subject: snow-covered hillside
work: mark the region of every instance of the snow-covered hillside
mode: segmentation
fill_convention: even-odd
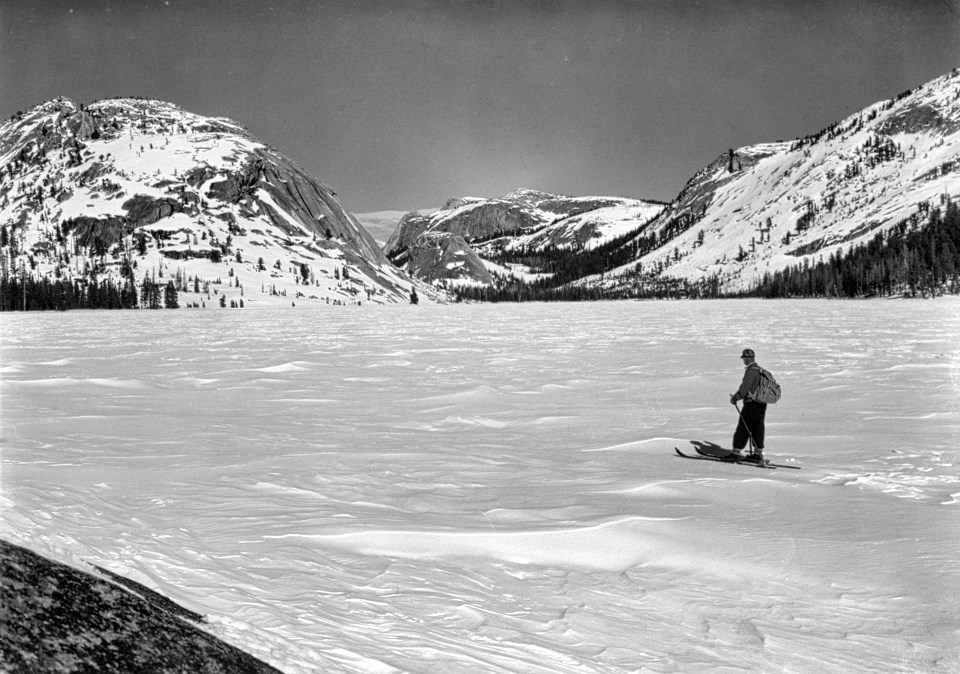
[[[407,302],[415,283],[387,261],[378,244],[337,201],[334,192],[272,148],[260,143],[232,120],[199,116],[162,101],[131,99],[102,100],[84,107],[62,98],[36,106],[0,126],[0,223],[5,230],[1,257],[5,272],[17,278],[79,280],[85,285],[106,280],[139,288],[145,278],[162,286],[173,280],[182,304],[289,305],[296,302],[349,304]],[[436,296],[421,287],[424,300]]]
[[[650,228],[654,232],[673,231],[663,245],[600,279],[586,280],[610,289],[631,281],[616,279],[618,273],[629,279],[638,261],[648,270],[662,264],[664,277],[697,281],[717,276],[723,289],[734,291],[751,287],[766,273],[817,260],[865,241],[914,215],[922,221],[931,208],[942,207],[947,199],[960,200],[960,70],[954,70],[894,99],[878,102],[815,134],[790,142],[765,143],[730,150],[696,174]]]

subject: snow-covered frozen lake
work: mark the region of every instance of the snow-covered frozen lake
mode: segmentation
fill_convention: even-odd
[[[3,314],[2,318],[2,537],[57,559],[92,562],[140,581],[211,617],[210,630],[288,672],[672,672],[753,670],[771,672],[952,672],[960,666],[960,299],[929,301],[741,301],[252,310]],[[737,416],[727,397],[739,382],[745,345],[784,385],[784,401],[768,410],[768,457],[804,468],[771,470],[677,458],[672,448],[693,439],[729,444]]]

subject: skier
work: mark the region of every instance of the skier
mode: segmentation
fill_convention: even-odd
[[[765,429],[765,417],[767,404],[752,400],[751,395],[756,392],[760,384],[760,367],[755,360],[755,352],[751,349],[747,348],[742,351],[741,356],[745,369],[742,381],[737,391],[730,396],[730,403],[736,405],[739,400],[745,401],[741,412],[738,407],[739,419],[733,438],[733,450],[737,453],[744,449],[749,441],[752,447],[752,453],[742,460],[764,462],[763,456]]]

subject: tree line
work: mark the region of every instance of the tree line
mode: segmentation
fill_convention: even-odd
[[[79,278],[71,280],[19,275],[5,275],[0,278],[0,311],[64,311],[74,309],[174,309],[179,307],[177,290],[172,280],[164,283],[145,278],[138,289],[130,279],[117,280],[111,279],[87,281]]]
[[[878,297],[899,295],[912,296],[931,296],[945,293],[960,294],[960,206],[948,200],[944,209],[936,208],[930,210],[926,223],[921,226],[919,217],[908,218],[885,232],[878,233],[869,242],[852,247],[845,253],[838,250],[828,258],[813,264],[806,262],[772,273],[766,273],[758,285],[747,293],[752,296],[775,298],[792,297]]]

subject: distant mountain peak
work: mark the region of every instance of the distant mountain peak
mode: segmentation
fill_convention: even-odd
[[[566,198],[564,196],[526,188],[517,188],[501,198],[508,201],[514,201],[528,203],[535,203],[540,201],[553,200],[560,198]]]

